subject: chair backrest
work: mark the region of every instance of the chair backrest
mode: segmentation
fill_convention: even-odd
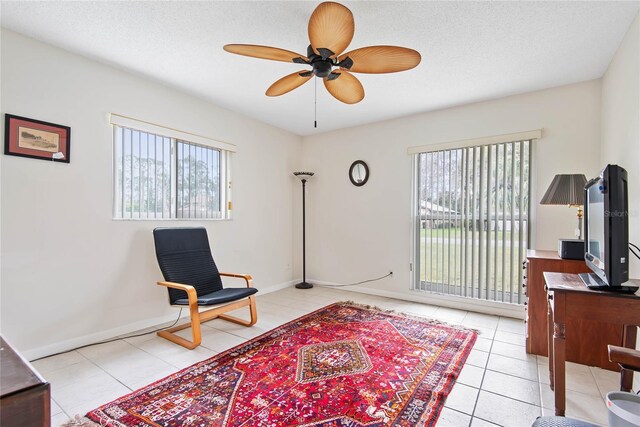
[[[165,280],[194,286],[199,296],[223,289],[220,274],[212,257],[206,229],[202,226],[193,228],[156,228],[153,232],[157,259]],[[171,303],[178,299],[187,298],[186,292],[168,287],[169,297]]]

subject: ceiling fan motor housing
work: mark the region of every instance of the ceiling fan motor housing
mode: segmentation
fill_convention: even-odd
[[[329,58],[334,53],[327,49],[322,48],[318,49],[319,54],[316,53],[310,44],[307,49],[307,56],[309,60],[309,64],[313,67],[313,74],[318,77],[323,78],[328,76],[331,74],[332,68],[335,64],[333,59]]]
[[[313,72],[315,76],[322,78],[327,77],[331,73],[333,64],[330,59],[322,59],[321,57],[317,57],[311,64],[313,68]]]

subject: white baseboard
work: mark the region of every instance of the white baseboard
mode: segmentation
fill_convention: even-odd
[[[488,301],[438,294],[429,294],[422,292],[401,293],[360,286],[339,287],[338,289],[378,296],[459,309],[476,312],[523,319],[524,315],[524,308],[518,305]],[[99,342],[175,320],[175,314],[171,315],[166,315],[132,323],[107,330],[85,335],[24,351],[23,355],[28,361],[71,350],[78,347]],[[290,287],[301,281],[301,278],[259,289],[258,295],[263,295]],[[335,286],[341,284],[317,280],[309,280],[309,282],[321,286]],[[188,312],[181,317],[188,317]]]
[[[256,295],[261,295],[266,294],[287,288],[292,286],[301,281],[299,280],[292,280],[290,281],[274,285],[259,289],[259,293]]]
[[[525,309],[521,305],[468,298],[450,295],[422,292],[424,291],[410,291],[410,293],[405,293],[395,292],[360,286],[342,286],[335,289],[361,293],[413,302],[429,304],[475,312],[521,319],[525,319]],[[340,286],[341,284],[317,280],[310,280],[310,282],[321,286],[326,285],[327,287],[336,286]]]
[[[100,342],[147,328],[168,322],[172,322],[176,320],[176,314],[167,315],[153,318],[131,323],[111,329],[85,335],[24,351],[22,353],[25,358],[30,361],[57,353],[69,351],[78,347]],[[286,282],[259,289],[258,295],[274,292],[292,286],[299,281],[296,280]],[[183,310],[183,314],[180,318],[189,318],[188,310]]]
[[[175,321],[176,315],[172,314],[127,324],[116,328],[89,334],[58,342],[28,350],[22,352],[23,356],[30,361],[57,353],[69,351],[78,347],[107,340],[164,323]],[[189,316],[187,311],[186,316]]]

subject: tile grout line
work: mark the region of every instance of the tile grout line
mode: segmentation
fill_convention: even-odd
[[[80,355],[84,360],[66,365],[57,369],[52,370],[43,375],[47,375],[52,372],[54,372],[86,361],[96,365],[84,355],[77,350],[71,350],[63,354],[71,353],[74,352]],[[53,396],[53,384],[51,384],[50,399],[55,402],[58,407],[60,408],[61,412],[51,415],[50,419],[60,414],[64,414],[69,421],[71,418],[67,412],[60,403],[57,402]]]
[[[481,420],[489,424],[499,427],[500,425],[493,422],[480,417],[475,417],[475,415],[472,419],[472,422],[474,418],[475,419]]]
[[[520,379],[528,381],[533,382],[540,384],[541,383],[537,380],[533,380],[516,375],[505,372],[497,371],[493,369],[491,369],[487,367],[486,369],[485,367],[485,371],[489,371],[498,373],[504,375]],[[513,360],[517,360],[519,359],[515,359]],[[490,353],[490,355],[489,358],[491,355]]]
[[[474,417],[483,420],[483,421],[488,421],[474,415],[477,408],[480,392],[483,391],[499,396],[508,398],[539,408],[541,416],[542,414],[542,398],[540,390],[539,373],[538,376],[538,389],[540,396],[540,406],[531,404],[531,403],[516,399],[486,390],[483,390],[482,387],[484,383],[485,376],[487,371],[498,372],[490,369],[488,369],[488,363],[492,353],[493,345],[495,341],[495,336],[498,330],[496,327],[489,352],[489,356],[485,365],[483,372],[483,374],[478,393],[472,414],[472,422]],[[503,374],[530,381],[530,380],[513,375],[505,373]],[[519,359],[503,355],[499,355],[504,357],[508,357],[515,360],[521,360],[526,362],[526,360]],[[536,361],[536,373],[538,373],[538,369],[537,358]],[[511,345],[517,345],[516,343]]]
[[[540,374],[541,376],[540,370],[540,366],[537,362],[539,361],[536,354],[536,370],[538,382],[538,389],[540,402],[540,406],[541,416],[544,416],[544,405],[543,394],[542,390],[543,384],[540,380]],[[549,385],[545,384],[543,385],[547,386]]]
[[[491,343],[486,362],[485,362],[482,375],[482,378],[479,385],[478,389],[478,393],[475,400],[474,405],[472,412],[472,417],[470,421],[469,427],[470,427],[474,417],[475,417],[475,413],[482,388],[482,387],[486,373],[489,360],[493,346],[495,336],[497,328],[496,326],[496,328],[491,339]]]
[[[85,360],[95,366],[99,369],[104,372],[108,375],[115,379],[119,382],[121,381],[119,381],[95,362],[90,358],[88,357],[76,350],[73,350],[77,352],[81,355],[81,356],[85,358]],[[77,363],[73,363],[66,366],[72,366],[83,362],[79,362]],[[56,404],[62,408],[62,407],[56,400]],[[55,401],[55,400],[52,396],[51,398]],[[65,369],[66,367],[64,368],[59,368],[61,369]],[[126,343],[130,345],[132,344],[128,343]]]
[[[93,360],[88,358],[89,362],[90,362],[115,380],[126,388],[131,391],[133,391],[132,389],[125,384],[123,383],[117,378],[111,374],[99,365],[94,361]],[[134,346],[132,344],[128,343],[126,343],[132,346]]]
[[[443,406],[438,418],[439,421],[441,416],[442,416],[442,412],[446,409],[450,411],[456,412],[463,415],[471,417],[470,418],[470,424],[473,417],[471,415],[456,409],[450,407],[444,406]],[[470,425],[466,427],[470,427]]]
[[[63,414],[67,419],[67,420],[71,420],[71,416],[69,416],[69,415],[65,410],[61,410],[61,412],[51,416],[50,418],[50,422],[51,421],[53,417]],[[52,423],[52,427],[56,427],[58,426],[54,426]]]
[[[488,390],[481,390],[481,391],[501,397],[516,401],[516,402],[523,403],[527,405],[535,407],[541,410],[544,407],[537,405],[516,398],[503,395],[499,393]],[[546,408],[544,409],[548,409],[550,408]],[[474,410],[475,412],[475,407]]]
[[[112,375],[94,361],[90,358],[87,357],[83,355],[87,360],[88,361],[99,369],[106,374],[112,378],[123,386],[130,391],[134,391],[132,389],[127,386],[118,379]],[[64,408],[58,404],[66,415],[67,414],[70,420],[71,418],[76,415],[70,416]],[[84,418],[85,414],[79,414]],[[101,406],[103,404],[101,404],[97,406]],[[76,405],[76,407],[78,406],[80,405]],[[131,345],[130,343],[127,344]]]
[[[606,406],[606,393],[604,393],[599,384],[593,369],[592,368],[594,367],[589,367],[589,370],[591,374],[596,385],[596,387],[599,393],[605,404]]]

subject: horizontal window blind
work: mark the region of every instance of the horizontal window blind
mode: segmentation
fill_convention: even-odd
[[[529,213],[531,140],[516,141],[439,150],[416,154],[416,177],[414,281],[414,289],[474,298],[515,303],[523,303],[522,288],[519,283],[520,265],[525,255],[529,239]]]

